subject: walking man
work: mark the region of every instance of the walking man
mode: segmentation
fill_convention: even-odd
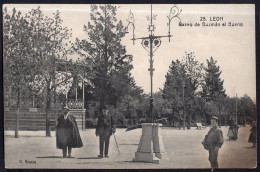
[[[99,115],[97,123],[96,132],[96,136],[99,136],[99,146],[100,152],[98,156],[99,158],[103,158],[103,155],[105,155],[105,157],[110,157],[108,156],[109,144],[110,137],[114,132],[115,134],[116,125],[115,127],[114,121],[111,115],[107,113],[109,112],[108,111],[106,107],[103,107],[102,112],[103,113]],[[105,147],[105,152],[104,149],[104,145]]]
[[[217,160],[219,147],[220,149],[221,147],[224,142],[223,135],[222,131],[218,128],[218,118],[214,116],[212,116],[210,120],[211,122],[211,127],[207,135],[206,135],[204,140],[203,143],[204,148],[208,150],[209,152],[209,160],[211,164],[211,168],[218,168],[218,162]]]

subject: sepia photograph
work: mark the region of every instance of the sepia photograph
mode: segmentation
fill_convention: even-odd
[[[4,163],[6,169],[212,169],[257,169],[257,134],[256,77],[255,4],[3,4],[2,9],[3,74],[4,116]]]

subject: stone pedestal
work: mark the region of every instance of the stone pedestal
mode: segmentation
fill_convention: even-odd
[[[166,159],[167,157],[164,147],[163,141],[161,133],[161,128],[162,124],[156,123],[154,123],[153,126],[153,150],[155,154],[156,157],[160,159]]]
[[[160,129],[161,129],[162,124],[152,123],[143,123],[142,126],[142,134],[137,151],[135,154],[135,158],[132,160],[135,161],[150,162],[155,163],[159,163],[160,161],[160,159],[164,159],[166,156]]]

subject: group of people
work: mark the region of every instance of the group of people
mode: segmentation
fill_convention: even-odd
[[[72,148],[79,148],[83,146],[82,139],[81,139],[77,124],[76,119],[70,112],[69,108],[65,107],[63,110],[63,115],[61,115],[58,119],[58,121],[56,133],[56,142],[57,148],[62,149],[63,157],[64,158],[71,158]],[[111,115],[108,114],[108,111],[106,107],[103,107],[102,113],[99,115],[97,123],[96,132],[96,136],[99,136],[99,148],[100,152],[98,156],[100,158],[104,157],[102,156],[109,157],[108,154],[110,136],[114,133],[115,133],[116,129],[114,121]],[[104,151],[104,147],[105,145],[105,149]]]
[[[66,106],[63,111],[63,115],[61,115],[58,119],[56,138],[57,148],[62,149],[63,157],[71,157],[72,148],[79,148],[83,146],[83,145],[78,128],[75,117],[69,113],[69,110]],[[99,158],[108,157],[109,143],[110,137],[116,130],[114,120],[111,115],[109,115],[106,107],[103,107],[101,113],[98,118],[95,135],[99,137]],[[211,126],[209,131],[205,137],[202,143],[205,149],[209,151],[209,160],[211,164],[211,168],[218,168],[218,163],[217,159],[219,150],[224,143],[223,134],[220,128],[218,128],[218,119],[215,115],[210,118]],[[249,142],[253,143],[253,147],[256,147],[256,122],[253,122],[251,130],[250,129],[251,133],[249,137]],[[237,139],[237,133],[238,127],[235,125],[231,125],[229,129],[233,132],[232,139]]]
[[[231,120],[230,125],[227,136],[229,137],[229,140],[237,140],[238,138],[238,130],[239,126],[235,124],[234,120]],[[250,135],[248,141],[249,143],[253,143],[252,149],[253,148],[257,147],[256,146],[256,135],[257,137],[256,130],[257,130],[256,125],[256,121],[252,121],[250,132]]]

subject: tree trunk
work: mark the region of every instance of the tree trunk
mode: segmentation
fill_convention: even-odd
[[[58,120],[57,112],[57,108],[56,95],[56,85],[54,88],[54,118],[55,116],[54,120],[55,118],[55,123],[56,125],[54,126],[57,126],[57,118]]]
[[[9,96],[8,101],[8,105],[9,109],[11,105],[11,101],[12,89],[12,83],[11,86],[9,88],[9,94],[8,98]]]
[[[47,83],[46,98],[46,136],[49,137],[51,136],[50,127],[50,116],[51,96],[50,83]]]
[[[54,85],[54,112],[55,126],[57,126],[57,118],[58,120],[57,113],[56,99],[56,81],[55,70],[54,73],[54,83],[53,81]]]
[[[184,107],[183,108],[183,130],[185,130],[186,124],[185,125],[186,121],[186,117]]]
[[[104,45],[105,43],[104,50],[104,59],[103,57],[104,62],[102,72],[103,76],[107,79],[107,75],[108,59],[108,53],[107,36],[107,13],[106,9],[107,11],[107,7],[105,4],[105,14],[104,18],[105,22],[104,31],[104,42],[105,40]],[[106,102],[105,98],[106,98],[105,94],[107,93],[107,87],[106,89],[107,83],[106,85],[106,80],[102,79],[101,82],[101,88],[100,103],[101,111]]]
[[[221,112],[219,107],[218,111],[219,109],[219,128],[221,128]]]
[[[179,131],[181,127],[181,123],[180,116],[181,114],[179,113],[178,119],[179,123],[178,121],[179,125]]]
[[[18,138],[19,137],[18,133],[19,127],[19,120],[18,120],[20,112],[20,89],[18,86],[17,97],[18,95],[17,99],[17,103],[16,114],[16,119],[15,134],[15,138]]]
[[[205,110],[203,110],[203,116],[205,123],[205,127],[207,124],[207,120]]]
[[[219,116],[219,128],[221,128],[221,116]]]
[[[183,94],[182,92],[183,96],[183,130],[185,130],[185,127],[186,123],[185,125],[186,120],[185,109],[185,105],[184,92],[184,82],[182,83],[183,89],[182,88]]]
[[[100,97],[100,110],[102,111],[103,108],[105,103],[104,102],[105,95],[103,94],[105,94],[104,91],[104,84],[101,84],[101,88]],[[103,83],[104,83],[104,82],[103,81]],[[102,113],[102,112],[101,111],[101,113]]]
[[[189,112],[188,116],[188,120],[187,129],[190,129],[191,125],[191,113]]]

